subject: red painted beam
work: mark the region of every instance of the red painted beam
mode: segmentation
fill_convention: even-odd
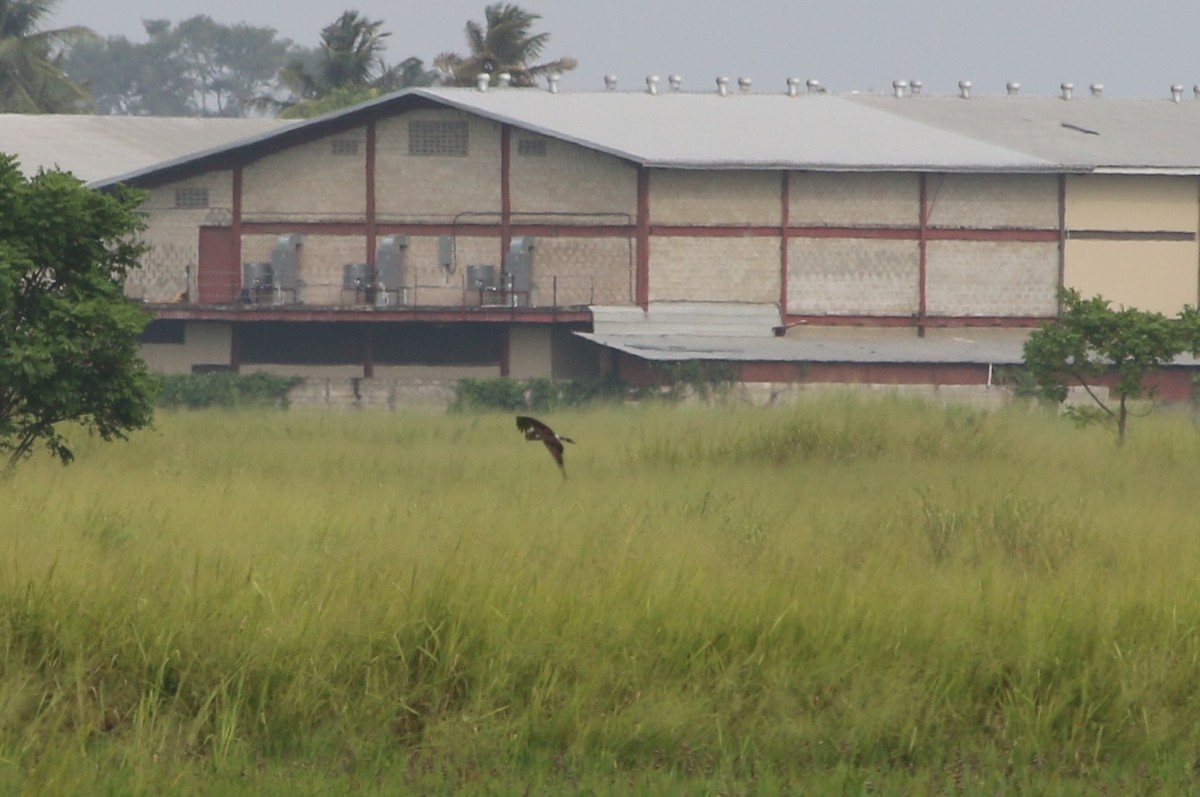
[[[916,316],[820,315],[786,314],[783,318],[784,327],[853,327],[876,328],[915,327],[919,324]],[[924,326],[938,328],[963,328],[972,327],[995,328],[1034,328],[1047,321],[1052,320],[1053,316],[925,316]]]
[[[188,307],[174,304],[160,305],[147,304],[146,308],[159,320],[191,320],[241,322],[268,321],[302,321],[409,323],[431,322],[538,323],[591,323],[592,313],[586,309],[570,310],[559,308],[508,308],[504,307],[457,309],[453,308],[407,309],[363,307],[350,308],[334,306],[324,308],[308,305],[285,306],[259,305]]]
[[[242,216],[243,212],[243,170],[241,166],[235,166],[232,171],[231,225],[232,249],[234,255],[238,282],[240,285],[242,280],[242,246],[243,224]]]
[[[376,225],[376,125],[375,120],[371,119],[366,126],[365,180],[366,242],[366,261],[373,272],[375,266],[377,230]]]
[[[649,250],[651,233],[650,220],[650,169],[639,165],[637,175],[636,259],[635,274],[635,302],[645,310],[649,302],[649,276],[650,254]]]
[[[512,240],[511,219],[511,152],[512,126],[507,124],[501,124],[500,192],[501,198],[500,221],[500,250],[498,262],[503,265]]]
[[[786,314],[788,305],[788,296],[789,244],[787,232],[790,221],[790,172],[784,170],[781,174],[780,197],[780,299],[779,308],[781,315]]]
[[[918,334],[924,336],[923,322],[927,311],[927,248],[929,229],[929,209],[927,177],[923,172],[919,177],[918,239],[919,255],[918,284]]]

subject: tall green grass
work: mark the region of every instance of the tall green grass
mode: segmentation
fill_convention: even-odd
[[[574,410],[545,418],[579,443],[568,447],[566,481],[541,446],[524,442],[509,415],[306,414],[263,411],[167,414],[129,443],[82,442],[69,469],[35,458],[0,483],[0,791],[90,794],[215,793],[787,793],[864,792],[1184,793],[1195,789],[1200,750],[1200,528],[1195,509],[1200,439],[1187,416],[1162,414],[1141,421],[1122,451],[1102,429],[1077,430],[1055,418],[1019,409],[995,413],[836,397],[780,409],[639,407]]]

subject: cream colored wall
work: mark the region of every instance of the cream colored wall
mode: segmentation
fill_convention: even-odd
[[[360,128],[295,145],[263,157],[246,166],[243,171],[242,213],[244,221],[316,221],[361,220],[365,213],[365,131]],[[359,145],[357,154],[333,154],[333,142],[338,139],[358,141]]]
[[[125,286],[128,295],[153,302],[169,302],[188,289],[194,294],[198,256],[199,226],[230,223],[232,202],[232,172],[216,171],[151,189],[141,209],[146,215],[147,226],[141,237],[151,248],[143,259],[141,268],[130,274]],[[175,188],[204,188],[208,190],[209,208],[175,209]]]
[[[231,363],[232,341],[232,329],[229,324],[209,322],[189,322],[184,324],[184,344],[140,344],[140,353],[150,370],[155,373],[178,374],[190,373],[193,365],[222,365],[227,366]]]
[[[1066,220],[1068,239],[1065,246],[1064,284],[1088,296],[1101,295],[1115,305],[1174,314],[1186,304],[1196,304],[1200,273],[1200,178],[1160,175],[1070,175],[1066,183]]]
[[[1058,197],[1058,178],[1054,175],[965,174],[961,175],[932,175],[926,178],[927,201],[929,206],[929,223],[930,227],[992,229],[1016,228],[1053,229],[1058,227],[1059,204]]]
[[[917,175],[892,173],[872,174],[848,173],[792,172],[789,178],[789,223],[793,226],[916,226],[919,222],[919,183]]]
[[[361,236],[319,235],[305,235],[299,251],[298,279],[301,285],[296,300],[309,304],[335,305],[352,301],[352,297],[343,297],[341,291],[343,268],[346,263],[366,261],[366,239]],[[242,262],[269,261],[279,236],[258,234],[242,236]]]
[[[780,262],[779,239],[771,237],[655,237],[650,240],[649,301],[779,302],[780,294]]]
[[[782,208],[780,173],[770,171],[702,171],[657,169],[650,173],[650,219],[652,224],[749,225],[780,225]]]
[[[1148,175],[1094,175],[1071,175],[1067,176],[1065,219],[1068,230],[1172,231],[1197,232],[1200,225],[1200,181],[1195,177],[1183,177]]]
[[[522,379],[550,377],[552,370],[552,344],[551,327],[543,325],[539,326],[517,324],[509,327],[508,373],[511,378]]]
[[[558,305],[609,304],[627,304],[633,302],[634,254],[633,241],[627,238],[573,237],[544,237],[538,239],[534,252],[533,280],[535,289],[534,304],[548,306],[557,301]]]
[[[454,221],[461,213],[498,213],[500,208],[500,124],[451,110],[421,110],[380,120],[376,129],[376,211],[380,221],[439,222]],[[452,156],[410,156],[408,150],[408,122],[415,119],[465,120],[468,124],[468,155],[464,157]]]
[[[1186,304],[1197,305],[1197,246],[1195,241],[1151,241],[1067,240],[1064,284],[1079,291],[1085,297],[1101,295],[1117,306],[1124,306],[1174,315]]]
[[[548,220],[568,224],[631,224],[637,210],[637,170],[633,165],[612,156],[562,141],[513,130],[511,137],[510,178],[510,201],[515,222]],[[542,141],[545,148],[545,156],[519,155],[520,139]]]

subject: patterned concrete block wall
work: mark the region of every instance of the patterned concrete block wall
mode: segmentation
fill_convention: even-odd
[[[534,252],[533,279],[535,289],[534,304],[548,306],[556,302],[559,306],[593,304],[631,304],[634,300],[633,290],[635,253],[633,241],[626,237],[543,237],[538,239]]]
[[[970,175],[930,175],[927,179],[927,200],[929,204],[929,223],[930,227],[992,229],[1013,228],[1054,229],[1058,227],[1058,178],[1053,175],[1013,175],[974,174]]]
[[[243,171],[243,219],[247,221],[341,221],[361,219],[365,213],[365,131],[357,129],[296,145],[265,156],[246,166]]]
[[[405,283],[413,287],[408,290],[407,301],[411,304],[453,306],[464,304],[477,305],[479,301],[478,291],[466,290],[466,276],[469,265],[495,265],[497,275],[500,269],[500,241],[499,237],[458,235],[452,237],[453,245],[451,268],[443,268],[439,261],[439,236],[414,236],[410,237],[406,261],[407,272]]]
[[[198,258],[198,227],[208,224],[228,224],[231,218],[232,192],[232,176],[230,171],[218,171],[152,189],[142,209],[146,214],[147,226],[141,238],[151,249],[142,261],[142,268],[130,274],[126,284],[126,294],[152,302],[171,302],[186,292],[194,297]],[[177,207],[176,188],[185,194],[196,191],[207,194],[207,206],[193,208]]]
[[[650,243],[649,297],[651,301],[779,302],[780,294],[780,262],[779,239],[771,237],[668,237],[654,236]]]
[[[932,315],[967,316],[1023,316],[1048,317],[1057,313],[1058,243],[954,241],[933,241],[928,243],[926,271],[926,296],[927,312]]]
[[[780,173],[771,171],[723,171],[659,170],[650,172],[650,219],[652,224],[733,225],[780,225],[782,210]]]
[[[341,290],[344,263],[363,262],[366,257],[366,242],[363,236],[315,235],[305,235],[299,253],[298,279],[301,286],[296,299],[306,304],[336,305],[351,301],[351,297],[343,297]],[[242,241],[242,256],[244,262],[263,261],[269,262],[278,239],[277,235],[245,235]]]
[[[890,174],[791,172],[789,179],[789,223],[794,226],[891,227],[916,227],[919,222],[919,180],[915,174]]]
[[[917,241],[860,239],[812,238],[791,240],[789,251],[787,312],[797,314],[865,315],[911,315],[919,310],[919,249]]]
[[[500,207],[500,124],[448,110],[428,110],[409,113],[378,121],[376,135],[376,209],[380,222],[446,222],[454,220],[464,213],[498,212]],[[409,123],[422,121],[467,122],[467,155],[409,155]]]
[[[545,218],[559,224],[631,224],[637,212],[637,171],[633,165],[612,156],[564,142],[514,130],[511,137],[510,180],[510,199],[515,221],[539,221]]]

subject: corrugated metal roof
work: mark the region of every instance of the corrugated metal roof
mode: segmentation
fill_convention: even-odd
[[[970,364],[1016,365],[1023,362],[1023,345],[1029,330],[979,330],[931,331],[924,337],[918,337],[915,330],[826,328],[803,330],[803,334],[760,338],[666,334],[574,333],[599,344],[643,359],[660,362],[674,362],[694,360],[716,360],[736,362],[892,363]]]
[[[847,99],[861,106],[985,142],[1003,145],[1071,169],[1176,170],[1200,172],[1200,100],[1181,101],[1091,97],[1068,100],[1058,98],[1013,96],[960,98],[940,96],[895,97],[858,95]]]
[[[1200,102],[1114,98],[1064,100],[1041,97],[906,97],[777,93],[615,92],[551,92],[535,89],[412,88],[314,119],[289,124],[271,120],[161,120],[114,117],[52,117],[44,135],[37,133],[37,122],[0,120],[0,149],[16,135],[21,149],[35,154],[26,163],[59,163],[92,180],[97,186],[207,168],[210,161],[237,150],[250,153],[402,110],[433,105],[452,108],[653,167],[688,169],[781,169],[843,171],[1006,172],[1167,171],[1200,173]],[[132,142],[123,141],[125,123],[139,126]],[[89,132],[88,124],[105,128]]]
[[[274,119],[191,118],[113,116],[0,114],[0,151],[17,156],[24,174],[33,175],[40,169],[58,168],[72,173],[86,183],[153,166],[169,159],[228,144],[251,135],[275,131],[296,123]]]
[[[1052,171],[1058,164],[994,143],[976,140],[832,95],[736,94],[724,95],[675,92],[652,95],[646,92],[561,93],[531,90],[442,89],[420,90],[445,104],[609,153],[650,167],[766,169],[946,171]]]

